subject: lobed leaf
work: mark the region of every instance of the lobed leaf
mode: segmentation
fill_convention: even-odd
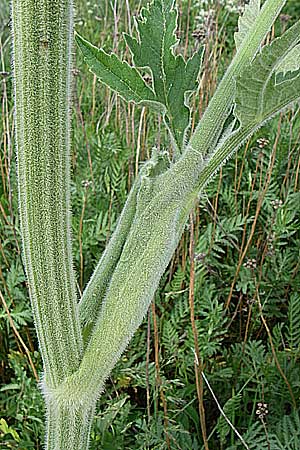
[[[175,34],[178,14],[174,0],[154,0],[146,8],[142,8],[140,19],[136,20],[138,35],[138,39],[124,34],[128,46],[132,54],[135,67],[131,67],[126,61],[122,61],[114,54],[107,54],[103,49],[98,49],[76,33],[76,40],[91,71],[104,83],[127,101],[132,101],[138,104],[145,104],[162,113],[176,149],[180,149],[184,146],[186,132],[190,124],[190,109],[188,105],[189,96],[198,88],[198,79],[201,66],[203,50],[198,51],[186,62],[181,55],[175,56],[173,49],[178,41]],[[151,72],[153,89],[146,84],[137,68],[149,68]]]
[[[186,62],[182,56],[175,56],[173,49],[178,41],[175,34],[177,23],[178,12],[174,5],[174,0],[154,0],[147,8],[143,8],[141,12],[141,18],[137,20],[138,40],[126,34],[124,36],[132,54],[134,63],[138,67],[151,69],[153,86],[156,96],[156,100],[166,107],[165,121],[172,134],[177,148],[182,148],[185,140],[185,135],[190,123],[190,110],[188,106],[188,95],[197,90],[199,73],[201,68],[203,50],[197,52]]]
[[[115,91],[125,100],[129,102],[134,102],[138,104],[155,101],[155,95],[153,91],[145,82],[138,71],[133,67],[130,66],[126,61],[122,61],[114,54],[107,54],[105,51],[94,46],[77,33],[76,32],[75,38],[77,43],[83,54],[84,58],[90,69],[100,80],[102,82]]]
[[[166,103],[167,91],[167,85],[166,81],[167,73],[170,64],[174,63],[174,56],[171,50],[177,43],[175,32],[177,24],[177,11],[174,7],[174,0],[155,0],[145,8],[142,8],[140,18],[136,20],[138,35],[138,40],[126,34],[124,36],[128,46],[133,56],[134,65],[141,68],[148,66],[151,70],[153,78],[153,84],[157,100],[164,104]]]
[[[169,89],[166,104],[168,113],[165,119],[166,123],[173,132],[175,140],[180,149],[186,141],[186,132],[190,124],[190,108],[188,102],[190,95],[198,89],[198,78],[201,67],[202,57],[203,51],[196,53],[186,62],[182,56],[177,56],[174,61],[175,69],[168,72],[167,82]]]

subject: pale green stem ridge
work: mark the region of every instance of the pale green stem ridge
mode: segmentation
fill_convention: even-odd
[[[82,341],[77,308],[76,289],[71,250],[70,183],[70,111],[72,26],[73,22],[72,2],[66,0],[60,1],[12,0],[14,77],[15,81],[16,129],[19,201],[24,257],[36,327],[45,370],[45,383],[55,388],[69,375],[78,368],[82,354]]]
[[[46,403],[48,414],[47,413],[46,434],[46,448],[50,450],[88,450],[89,446],[90,431],[95,411],[95,405],[90,406],[80,405],[80,407],[70,404],[66,402],[62,403],[56,403],[55,399],[46,399]]]

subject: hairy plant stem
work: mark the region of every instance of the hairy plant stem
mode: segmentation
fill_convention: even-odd
[[[46,383],[53,387],[58,386],[64,379],[78,368],[82,351],[82,341],[77,309],[76,289],[72,261],[70,223],[70,112],[72,25],[72,2],[67,0],[61,1],[12,0],[14,76],[15,80],[16,128],[18,175],[19,201],[24,256],[34,317],[44,365]]]
[[[51,450],[84,450],[88,448],[89,431],[96,401],[110,372],[146,313],[159,282],[177,246],[189,213],[201,188],[235,149],[256,130],[260,123],[254,122],[233,132],[227,140],[218,145],[218,141],[232,104],[235,86],[235,79],[253,58],[286,0],[266,0],[254,25],[244,40],[181,159],[168,170],[161,170],[158,155],[146,164],[129,198],[114,235],[83,295],[80,306],[80,312],[86,347],[83,353],[83,339],[80,327],[72,260],[70,224],[70,177],[69,168],[70,138],[70,106],[72,23],[72,2],[68,0],[12,0],[12,11],[14,42],[14,58],[19,198],[24,256],[37,332],[44,364],[44,391],[47,408],[47,430],[46,449]]]
[[[48,415],[48,430],[47,446],[49,450],[80,449],[85,448],[81,444],[69,446],[67,440],[63,442],[62,438],[64,431],[68,430],[67,436],[76,435],[76,427],[86,428],[80,423],[86,421],[86,416],[75,415],[71,407],[69,416],[64,402],[54,406],[50,391],[56,389],[65,379],[78,369],[82,355],[82,341],[77,304],[75,280],[72,260],[70,222],[70,124],[71,56],[73,36],[73,17],[72,2],[68,0],[12,0],[12,16],[16,130],[19,203],[24,257],[35,323],[44,365],[43,387],[47,397]]]
[[[65,404],[58,403],[53,399],[46,399],[47,412],[46,435],[46,449],[53,450],[88,450],[89,446],[90,431],[95,409],[94,405],[87,407],[82,406],[78,408],[66,402]]]

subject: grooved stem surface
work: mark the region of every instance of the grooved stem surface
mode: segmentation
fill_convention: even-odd
[[[71,79],[71,54],[73,27],[72,2],[67,0],[13,0],[12,5],[14,76],[15,80],[16,130],[19,200],[24,257],[36,327],[45,370],[45,382],[53,388],[57,387],[64,379],[78,368],[82,351],[82,342],[77,309],[76,288],[72,260],[70,222],[70,101]]]
[[[47,413],[46,436],[46,450],[88,450],[89,446],[89,442],[90,430],[94,414],[94,406],[87,408],[83,406],[79,408],[67,404],[57,403],[52,399],[52,400],[47,399]]]

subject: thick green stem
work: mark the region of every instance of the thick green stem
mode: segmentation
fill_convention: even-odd
[[[62,388],[62,392],[78,393],[82,385],[91,398],[102,386],[106,378],[134,332],[139,325],[146,311],[160,279],[176,247],[189,211],[198,194],[197,188],[202,184],[201,173],[207,163],[205,156],[216,144],[221,123],[225,120],[233,99],[234,89],[234,79],[255,56],[263,40],[285,2],[284,0],[267,0],[253,28],[240,48],[212,101],[211,105],[203,118],[182,158],[166,173],[157,178],[147,202],[141,201],[144,187],[141,187],[137,202],[137,212],[120,258],[112,276],[101,311],[88,346],[85,352],[81,366],[76,375],[70,377]]]
[[[46,448],[50,450],[88,450],[89,444],[90,431],[95,409],[94,405],[88,407],[84,405],[72,405],[67,402],[58,402],[53,399],[47,398],[46,401],[47,412],[46,435]]]
[[[70,109],[72,32],[73,34],[72,2],[68,0],[12,0],[12,7],[14,74],[15,83],[16,127],[19,200],[23,249],[31,299],[36,327],[45,370],[45,383],[54,388],[58,386],[64,379],[78,368],[82,352],[82,341],[77,308],[76,288],[72,261],[70,223]]]

